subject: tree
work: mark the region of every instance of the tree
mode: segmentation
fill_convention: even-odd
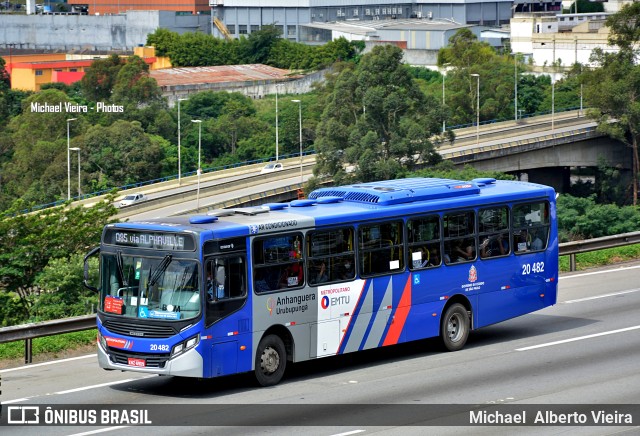
[[[38,294],[40,290],[36,281],[38,276],[52,259],[67,259],[75,253],[84,253],[99,243],[103,226],[112,221],[116,211],[112,204],[113,196],[89,208],[81,206],[71,208],[61,207],[45,209],[36,214],[20,214],[19,210],[25,205],[18,205],[9,211],[15,215],[4,217],[0,222],[0,295],[10,300],[17,295],[20,299],[20,306],[26,314],[32,303],[34,294]]]
[[[148,180],[159,177],[161,173],[163,156],[160,144],[151,140],[151,136],[146,134],[139,123],[122,120],[118,120],[108,127],[100,126],[93,126],[88,128],[83,138],[82,149],[86,151],[88,157],[84,168],[90,172],[90,178],[99,181],[104,187],[115,187],[144,180]]]
[[[600,49],[595,49],[590,59],[601,67],[585,72],[585,95],[592,109],[588,111],[589,116],[597,120],[599,130],[620,141],[632,149],[633,205],[637,205],[638,193],[638,170],[640,163],[638,156],[638,148],[640,137],[640,82],[640,67],[637,63],[637,47],[640,40],[640,23],[637,18],[640,14],[640,3],[633,3],[624,6],[619,12],[609,17],[606,23],[611,29],[609,44],[616,45],[621,49],[616,53],[606,53]]]
[[[66,184],[67,180],[66,167],[66,121],[68,114],[64,112],[39,112],[27,110],[21,115],[14,117],[9,125],[8,131],[11,136],[12,150],[11,160],[3,165],[3,179],[2,190],[14,198],[23,198],[27,203],[34,202],[42,204],[66,197]],[[70,100],[61,90],[49,89],[32,95],[23,102],[28,107],[35,105],[63,105]],[[77,122],[70,125],[70,131],[73,135]]]
[[[4,59],[0,57],[0,91],[4,91],[5,90],[10,89],[10,77],[5,67],[6,63]]]
[[[85,253],[75,253],[68,257],[51,259],[36,279],[36,286],[42,290],[39,296],[30,308],[30,322],[36,322],[83,315],[91,313],[98,303],[98,295],[83,287],[83,258]]]
[[[266,63],[269,57],[270,51],[273,46],[281,36],[281,31],[274,25],[264,25],[260,30],[252,32],[247,39],[247,44],[248,52],[246,57],[250,62],[248,63]]]
[[[149,76],[149,67],[142,58],[132,55],[120,69],[113,86],[111,101],[115,103],[128,104],[136,107],[140,105],[161,99],[161,92],[155,80]]]
[[[514,58],[510,55],[500,55],[488,43],[478,41],[476,36],[467,28],[458,31],[450,38],[448,46],[440,50],[438,54],[438,66],[449,65],[447,76],[447,106],[450,110],[449,125],[454,125],[474,123],[477,115],[476,80],[471,74],[480,74],[480,120],[512,119],[514,111]]]
[[[147,35],[147,45],[155,47],[155,52],[157,56],[170,56],[175,47],[178,43],[179,37],[178,33],[169,30],[164,28],[158,28],[152,33]]]
[[[109,57],[104,59],[97,59],[92,62],[90,67],[81,80],[81,86],[84,96],[91,101],[109,101],[111,97],[112,91],[121,67],[124,65],[125,60],[114,54]]]
[[[440,105],[424,96],[417,86],[408,70],[402,63],[402,51],[393,45],[375,46],[372,52],[363,56],[358,66],[346,65],[335,75],[328,78],[323,102],[324,108],[317,130],[316,147],[318,154],[317,164],[314,170],[314,176],[320,179],[332,177],[335,183],[340,184],[351,181],[366,181],[395,178],[414,168],[417,161],[435,163],[439,157],[430,138],[438,132],[441,120]]]

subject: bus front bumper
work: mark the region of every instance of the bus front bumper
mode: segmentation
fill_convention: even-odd
[[[201,378],[203,375],[203,361],[202,357],[195,348],[189,350],[180,355],[165,362],[163,367],[139,366],[135,366],[124,363],[115,363],[111,358],[108,352],[103,348],[101,344],[98,344],[98,362],[100,367],[105,369],[112,370],[132,371],[153,374]],[[118,351],[114,351],[111,355],[117,355]]]

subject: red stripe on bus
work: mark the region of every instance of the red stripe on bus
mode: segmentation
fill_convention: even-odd
[[[383,346],[397,344],[398,341],[403,328],[406,322],[411,306],[411,275],[409,275],[397,309],[394,315],[393,321],[389,328],[387,335],[383,343]]]

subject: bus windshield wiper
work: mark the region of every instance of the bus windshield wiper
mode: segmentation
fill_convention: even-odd
[[[149,279],[148,287],[151,286],[155,285],[156,283],[159,279],[164,273],[171,262],[172,258],[172,255],[166,255],[161,262],[157,268],[154,272],[150,280]]]
[[[116,258],[117,269],[120,280],[123,287],[128,287],[128,281],[124,275],[123,264],[122,252],[118,250]]]

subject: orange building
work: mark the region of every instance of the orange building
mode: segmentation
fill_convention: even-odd
[[[88,11],[89,15],[98,14],[102,15],[107,14],[117,14],[126,12],[128,10],[164,10],[180,12],[187,12],[192,14],[196,14],[205,12],[210,13],[209,0],[173,0],[170,2],[159,0],[68,0],[68,5],[81,5],[88,6]]]
[[[79,59],[74,57],[78,56],[61,53],[47,54],[15,55],[5,57],[5,67],[11,78],[11,88],[24,90],[39,91],[42,85],[48,83],[60,83],[71,84],[82,79],[86,70],[96,57],[84,55]],[[156,57],[154,47],[135,47],[134,54],[144,59],[152,70],[172,67],[169,59],[164,57]]]
[[[86,68],[91,65],[92,60],[78,60],[70,61],[63,60],[59,61],[27,62],[13,62],[11,70],[11,85],[12,89],[17,89],[33,91],[39,91],[42,85],[48,83],[61,82],[69,84],[79,80],[83,77]]]

